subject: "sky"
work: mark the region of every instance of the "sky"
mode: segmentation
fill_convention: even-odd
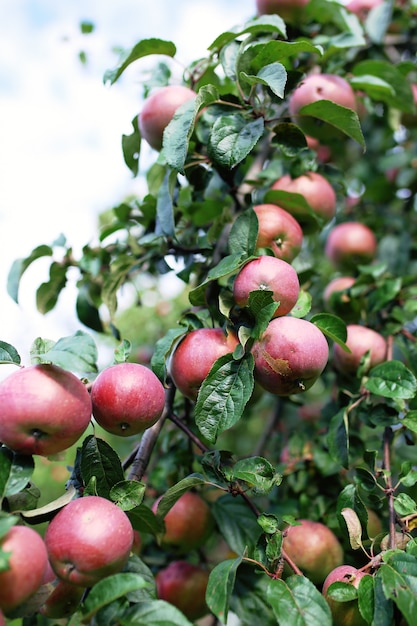
[[[118,63],[117,48],[129,49],[142,38],[154,37],[173,41],[177,48],[177,59],[184,64],[206,54],[207,47],[221,32],[244,22],[255,14],[255,0],[158,0],[151,2],[136,0],[15,0],[1,3],[0,13],[0,340],[15,345],[25,365],[28,361],[30,345],[36,336],[56,340],[80,330],[88,330],[80,324],[75,315],[75,286],[70,287],[61,294],[57,308],[43,317],[36,311],[35,292],[38,285],[47,279],[49,266],[46,260],[38,260],[24,273],[17,306],[6,292],[7,274],[14,259],[27,256],[38,244],[51,244],[62,232],[76,251],[96,237],[98,213],[119,203],[129,193],[140,193],[138,179],[134,179],[124,163],[121,148],[121,135],[131,133],[131,121],[141,108],[140,61],[130,66],[121,79],[111,87],[103,84],[104,72]],[[81,34],[80,23],[84,21],[92,22],[95,30],[89,35]],[[88,63],[82,64],[79,58],[80,50],[85,52]]]

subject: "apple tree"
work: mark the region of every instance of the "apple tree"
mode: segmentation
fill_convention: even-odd
[[[221,32],[202,57],[175,73],[176,44],[156,38],[138,41],[104,76],[104,84],[113,85],[133,63],[141,77],[137,98],[144,103],[121,142],[124,161],[134,177],[141,177],[146,191],[105,209],[94,242],[86,243],[78,257],[64,237],[37,247],[10,267],[8,292],[16,302],[23,273],[42,256],[50,259],[49,279],[36,289],[36,308],[46,314],[54,308],[70,277],[77,273],[75,310],[81,327],[75,335],[56,339],[35,338],[29,355],[21,355],[6,340],[0,343],[0,361],[17,369],[0,384],[1,589],[14,588],[13,602],[0,600],[6,619],[22,618],[24,624],[206,624],[305,626],[412,624],[417,610],[417,402],[417,222],[416,211],[417,169],[417,9],[413,1],[272,0],[254,3],[252,19]],[[36,458],[63,452],[74,453],[60,497],[41,505],[33,478]],[[152,332],[143,331],[145,308],[139,299],[124,309],[119,294],[157,289],[170,277],[184,284],[180,296],[173,298],[175,317],[167,319],[159,302],[151,311]],[[23,527],[44,538],[36,568],[12,549],[14,529]],[[31,573],[31,585],[19,584]]]

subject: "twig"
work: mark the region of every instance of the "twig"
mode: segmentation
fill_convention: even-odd
[[[192,442],[204,453],[208,452],[209,448],[193,433],[186,423],[173,413],[171,412],[167,417],[179,428],[183,431]]]
[[[383,464],[386,488],[384,490],[388,499],[389,523],[389,545],[390,549],[395,549],[396,545],[396,533],[395,529],[396,515],[394,505],[394,491],[392,483],[390,452],[390,447],[393,437],[393,433],[391,427],[387,427],[384,429],[383,442]]]

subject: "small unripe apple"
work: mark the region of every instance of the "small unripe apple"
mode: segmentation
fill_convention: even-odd
[[[297,273],[293,267],[285,261],[271,256],[261,256],[245,264],[235,278],[233,285],[233,296],[238,306],[242,308],[247,306],[249,302],[249,296],[252,291],[261,290],[271,291],[273,300],[280,303],[273,316],[274,317],[285,315],[291,311],[297,302],[300,289],[299,281]]]
[[[254,374],[256,379],[263,388],[272,393],[279,396],[286,396],[303,392],[309,389],[316,381],[324,369],[328,361],[329,353],[328,343],[319,328],[309,321],[289,316],[272,319],[260,339],[254,343],[252,350],[255,362]]]
[[[345,343],[349,347],[350,352],[345,351],[339,344],[334,344],[332,362],[335,368],[340,372],[347,375],[354,375],[357,371],[361,360],[365,353],[370,351],[368,369],[369,369],[385,361],[387,357],[387,343],[385,338],[379,333],[368,327],[357,324],[347,324],[347,338]]]
[[[327,526],[320,522],[304,519],[298,520],[300,525],[290,526],[285,530],[282,547],[285,552],[290,558],[311,581],[316,584],[322,584],[329,573],[336,567],[342,564],[343,560],[343,549],[336,535]]]
[[[276,205],[266,203],[254,206],[254,210],[257,216],[258,222],[258,236],[256,244],[257,248],[269,248],[273,252],[274,256],[290,263],[299,253],[301,249],[303,240],[303,232],[301,227],[297,220],[287,211]]]
[[[139,128],[141,135],[149,144],[154,149],[158,151],[162,148],[163,132],[166,127],[172,119],[177,109],[187,101],[196,97],[196,92],[186,86],[180,85],[170,85],[158,89],[151,94],[145,101],[139,116]]]
[[[141,433],[157,422],[163,412],[165,401],[165,393],[163,385],[155,374],[146,366],[136,363],[119,363],[103,370],[92,383],[91,395],[93,415],[98,424],[108,432],[117,435],[126,437]]]
[[[374,260],[377,250],[377,241],[374,233],[369,227],[360,222],[353,221],[340,223],[332,228],[328,235],[325,246],[325,253],[329,260],[337,267],[343,269],[356,269],[357,265],[369,263]]]
[[[305,5],[308,4],[309,0],[256,0],[257,15],[272,14],[278,14],[287,22],[293,22],[300,21]]]
[[[86,496],[71,501],[55,515],[48,526],[45,535],[45,542],[52,567],[59,578],[72,584],[84,587],[90,587],[103,578],[121,571],[127,562],[133,543],[133,530],[129,518],[116,504],[100,496]]]
[[[90,396],[84,384],[72,373],[54,365],[48,364],[42,364],[21,368],[4,379],[0,384],[0,441],[18,453],[30,455],[54,455],[72,446],[86,430],[90,422],[92,408]]]
[[[175,348],[169,362],[169,371],[175,386],[184,396],[192,400],[196,399],[201,385],[216,360],[226,354],[233,352],[238,344],[238,339],[232,332],[226,333],[220,328],[199,328],[188,332]]]
[[[214,526],[214,522],[210,508],[206,501],[199,494],[189,491],[182,495],[164,517],[165,531],[162,540],[162,544],[183,553],[196,549],[202,546],[211,534]],[[158,498],[151,509],[156,513],[160,499]]]
[[[370,575],[350,565],[340,565],[330,572],[323,583],[322,592],[328,603],[332,614],[333,622],[339,626],[366,626],[368,622],[361,616],[358,605],[357,599],[352,600],[345,602],[338,602],[327,593],[331,584],[337,582],[342,582],[353,585],[357,589],[361,580],[364,576]]]
[[[0,541],[0,549],[8,555],[9,569],[0,572],[0,609],[7,615],[13,611],[35,594],[42,584],[48,563],[48,557],[46,547],[43,539],[34,529],[24,526],[17,525],[12,527]]]
[[[205,600],[205,596],[209,575],[209,571],[200,565],[196,565],[185,561],[173,561],[166,567],[158,572],[155,577],[158,598],[164,600],[177,607],[188,619],[193,621],[202,617],[209,611]]]

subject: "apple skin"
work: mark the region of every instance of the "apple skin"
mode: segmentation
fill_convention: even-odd
[[[365,264],[374,260],[377,250],[377,240],[372,230],[363,223],[353,221],[338,224],[331,229],[327,237],[325,245],[325,254],[335,267],[342,269],[356,269],[358,264]]]
[[[36,531],[29,527],[17,525],[12,527],[0,541],[0,547],[3,552],[10,553],[9,560],[9,569],[4,571],[0,572],[0,609],[7,615],[20,606],[36,593],[42,584],[48,564],[48,556],[46,547],[43,539]]]
[[[352,584],[355,588],[359,587],[360,580],[365,576],[370,575],[350,565],[340,565],[330,572],[323,583],[322,592],[328,603],[332,613],[333,623],[339,626],[366,626],[368,622],[363,619],[360,613],[357,599],[346,602],[339,602],[328,596],[327,591],[331,584],[335,582],[344,582],[348,584]]]
[[[0,384],[0,402],[2,409],[0,413],[0,441],[20,454],[49,456],[65,450],[74,444],[86,430],[90,422],[92,409],[91,398],[84,384],[72,373],[54,365],[48,364],[41,364],[22,368],[6,377]]]
[[[150,368],[137,363],[119,363],[103,370],[93,382],[91,390],[92,410],[94,418],[101,427],[112,434],[125,437],[139,434],[157,422],[163,412],[165,401],[165,391],[163,385]]]
[[[349,353],[343,350],[338,344],[334,344],[332,362],[335,368],[341,373],[348,376],[355,375],[359,366],[361,358],[368,350],[370,351],[369,364],[369,369],[385,361],[387,357],[387,343],[384,337],[379,333],[368,327],[357,324],[347,324],[347,334],[346,345],[350,348],[351,352]]]
[[[310,206],[314,214],[326,225],[335,215],[337,199],[336,194],[332,186],[325,177],[316,172],[311,171],[293,179],[289,174],[284,175],[272,184],[271,189],[285,191],[302,195]],[[300,208],[289,211],[300,224],[304,233],[311,231],[317,230],[317,225],[315,221],[308,212]]]
[[[316,584],[322,584],[329,573],[336,567],[343,563],[343,549],[338,539],[331,529],[320,522],[304,519],[298,520],[301,525],[293,526],[289,526],[284,532],[283,545],[283,550],[300,569],[306,577]]]
[[[353,13],[357,15],[357,16],[361,22],[365,22],[366,18],[367,18],[370,11],[377,6],[379,6],[384,0],[350,0],[345,6],[346,9]]]
[[[210,535],[214,527],[214,522],[210,508],[206,501],[198,494],[189,490],[183,494],[175,503],[164,518],[165,530],[162,540],[162,545],[172,548],[178,552],[184,553],[198,548],[202,546]],[[152,509],[155,514],[161,497],[153,503]]]
[[[71,501],[50,521],[45,534],[45,542],[52,567],[56,574],[60,579],[72,584],[84,587],[90,587],[103,578],[121,571],[127,562],[134,540],[133,529],[127,515],[115,504],[101,496],[85,496]]]
[[[306,320],[288,316],[272,319],[262,336],[253,344],[252,351],[255,362],[254,377],[264,389],[278,396],[286,396],[303,392],[311,387],[323,371],[328,361],[329,351],[327,342],[322,332],[313,324]]]
[[[304,78],[290,95],[288,104],[289,108],[289,113],[294,123],[298,125],[308,136],[324,141],[328,139],[333,139],[341,134],[339,131],[311,116],[299,113],[301,108],[307,105],[320,100],[328,100],[340,105],[356,111],[357,103],[355,93],[347,80],[340,76],[333,74],[318,73],[320,74],[310,74]]]
[[[175,386],[184,396],[192,400],[196,399],[201,385],[216,360],[226,354],[233,352],[238,343],[237,337],[232,333],[227,334],[220,328],[199,328],[191,331],[182,338],[171,355],[169,363],[169,372]]]
[[[285,261],[271,256],[261,256],[245,264],[235,278],[233,286],[233,295],[238,306],[242,308],[248,305],[250,292],[257,290],[267,290],[272,291],[273,300],[280,303],[273,316],[274,317],[285,315],[291,311],[295,305],[299,295],[300,287],[297,273],[293,267]]]
[[[188,619],[193,621],[202,617],[208,613],[208,608],[205,600],[205,596],[209,575],[209,571],[201,566],[190,563],[186,561],[179,560],[172,562],[166,567],[158,572],[155,577],[158,599],[164,600],[177,607]]]
[[[278,14],[285,21],[290,22],[294,22],[298,19],[299,20],[302,15],[304,7],[308,4],[309,0],[256,0],[257,15],[272,14]]]
[[[303,240],[303,232],[299,223],[289,212],[274,204],[258,204],[253,207],[258,219],[258,236],[256,244],[257,248],[269,248],[273,252],[274,256],[285,261],[290,262],[298,255],[301,249]]]
[[[141,135],[148,143],[152,148],[158,151],[162,148],[163,133],[165,128],[170,122],[178,108],[187,101],[196,97],[196,93],[191,89],[182,85],[169,85],[156,90],[146,99],[144,103],[138,119],[138,124]]]

